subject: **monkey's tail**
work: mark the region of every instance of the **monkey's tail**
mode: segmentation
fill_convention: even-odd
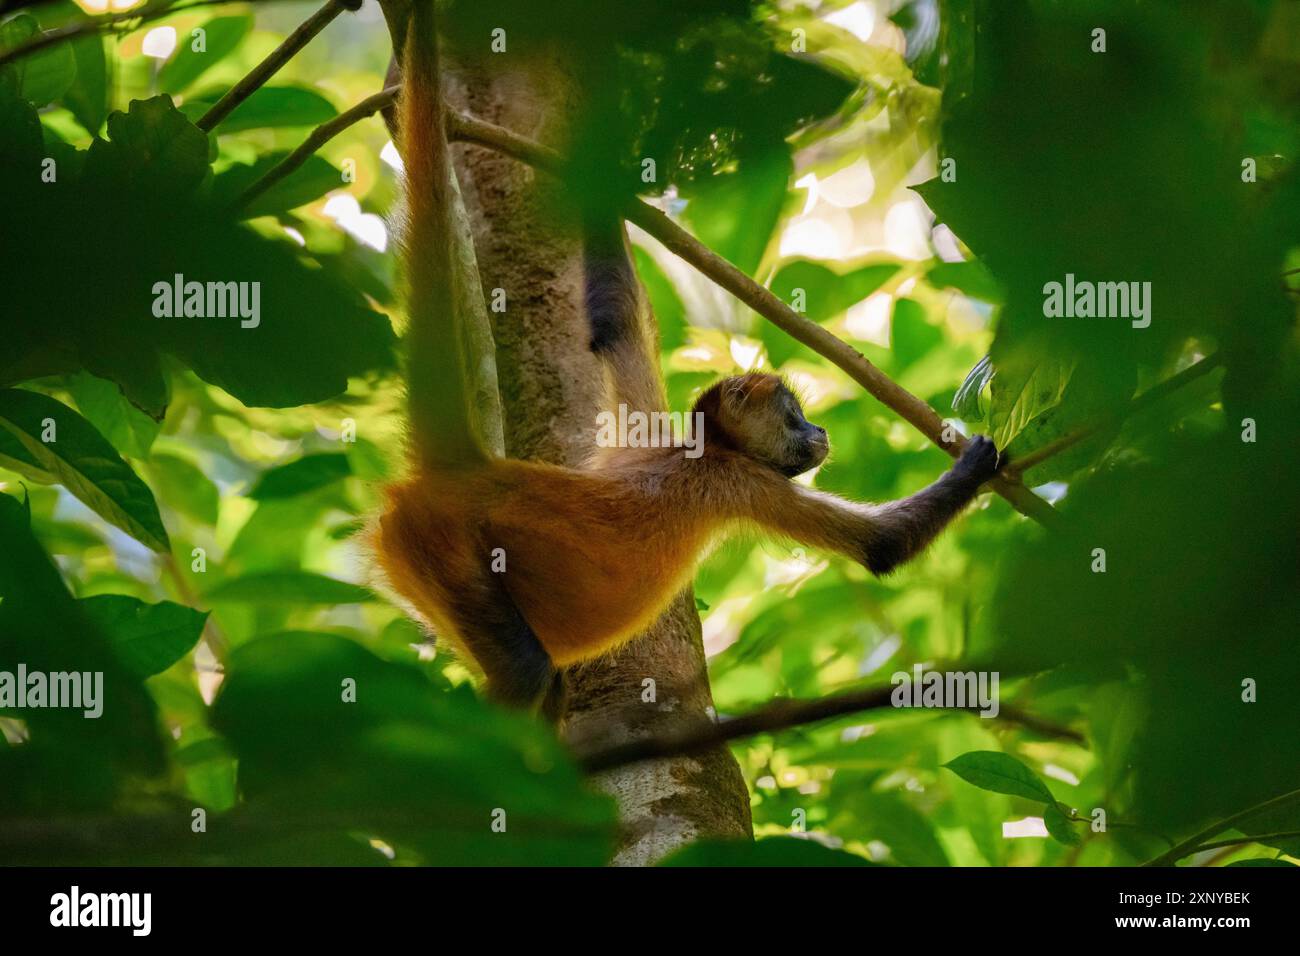
[[[404,53],[400,127],[406,176],[407,220],[404,236],[404,260],[407,283],[407,345],[409,396],[415,450],[422,464],[436,468],[475,464],[487,459],[471,417],[462,320],[457,311],[452,269],[451,166],[445,131],[435,6],[435,0],[413,0]]]
[[[585,290],[585,303],[589,326],[591,351],[605,363],[614,402],[627,404],[631,409],[649,412],[666,409],[666,398],[658,368],[658,337],[648,305],[643,300],[621,217],[615,212],[587,211],[583,223]]]

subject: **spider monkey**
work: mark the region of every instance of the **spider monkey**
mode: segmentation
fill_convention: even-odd
[[[485,674],[488,698],[558,719],[564,706],[563,669],[617,649],[645,628],[692,579],[698,557],[728,533],[750,527],[846,555],[881,576],[919,554],[998,469],[998,453],[989,438],[973,437],[952,469],[918,494],[883,505],[854,503],[790,480],[825,461],[829,448],[826,430],[807,421],[799,402],[778,376],[756,372],[721,380],[703,393],[692,408],[703,416],[703,453],[688,459],[679,446],[600,449],[584,469],[489,456],[475,436],[467,395],[463,346],[452,301],[448,206],[449,161],[443,123],[432,3],[416,0],[407,39],[400,121],[407,181],[407,224],[404,241],[408,294],[408,359],[414,440],[410,476],[387,488],[387,505],[373,538],[377,559],[391,586],[441,635],[466,652]],[[659,347],[632,266],[621,220],[587,222],[585,257],[586,296],[591,350],[604,362],[611,398],[648,411],[667,404],[654,359]]]

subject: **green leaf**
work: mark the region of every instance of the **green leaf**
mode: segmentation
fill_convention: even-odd
[[[951,862],[935,834],[933,822],[897,793],[884,792],[865,795],[861,803],[860,817],[865,822],[869,836],[886,844],[890,849],[892,857],[901,865],[943,867],[950,866]]]
[[[240,602],[277,604],[294,603],[331,605],[369,602],[375,599],[373,592],[361,586],[322,575],[303,571],[266,571],[246,575],[223,582],[204,595],[209,602]]]
[[[25,662],[30,671],[102,672],[101,716],[86,720],[82,711],[63,708],[26,709],[20,714],[31,730],[29,759],[2,766],[7,812],[27,811],[50,814],[57,806],[107,802],[116,787],[116,764],[154,773],[162,766],[154,703],[137,678],[127,673],[109,646],[107,638],[73,598],[52,561],[31,532],[30,504],[0,493],[0,655],[0,663]]]
[[[809,319],[819,322],[830,319],[871,295],[900,270],[896,263],[880,263],[863,266],[842,275],[819,263],[800,259],[783,266],[773,278],[770,284],[771,291],[789,305],[795,301],[795,290],[802,290],[805,301],[805,314]]]
[[[921,359],[945,340],[943,330],[927,320],[925,308],[911,298],[899,298],[894,303],[891,325],[891,351],[900,370],[908,367]]]
[[[217,129],[224,134],[259,128],[316,126],[337,116],[337,110],[322,94],[308,88],[289,86],[265,86],[256,91],[233,110]],[[195,120],[214,104],[217,97],[185,101],[184,114]]]
[[[0,425],[19,441],[40,472],[27,470],[22,459],[12,463],[38,482],[51,475],[99,515],[159,553],[169,552],[168,538],[151,491],[91,424],[67,406],[39,393],[14,389],[0,390]],[[41,436],[47,432],[47,423],[52,423],[54,440],[45,443]]]
[[[1073,359],[1046,358],[1039,361],[1006,363],[999,363],[996,376],[992,377],[989,422],[991,436],[999,449],[1006,449],[1036,416],[1059,403],[1074,371],[1075,363]]]
[[[126,455],[137,458],[147,457],[151,447],[160,430],[160,423],[150,418],[129,402],[115,383],[86,373],[81,373],[69,378],[67,388],[80,411],[114,447]]]
[[[251,811],[316,825],[307,844],[319,846],[325,834],[360,830],[433,864],[504,864],[601,865],[609,860],[617,818],[613,801],[590,788],[550,729],[520,714],[489,707],[466,690],[442,694],[417,667],[383,660],[345,637],[314,633],[286,633],[252,639],[231,653],[227,676],[212,712],[213,725],[231,745],[239,762],[240,788]],[[282,846],[275,854],[281,863],[301,858],[301,849]],[[506,825],[505,833],[493,832],[494,817]]]
[[[787,194],[788,184],[793,168],[788,148],[775,151],[735,173],[714,177],[701,183],[692,193],[684,214],[696,236],[710,248],[748,275],[752,275],[759,265],[777,225]]]
[[[238,213],[241,218],[252,218],[286,212],[311,202],[343,184],[341,172],[319,155],[312,154],[303,165],[240,208]],[[223,206],[233,205],[243,192],[289,155],[289,151],[279,151],[260,158],[254,165],[235,165],[215,177],[213,185],[214,201]]]
[[[673,853],[658,865],[666,867],[866,867],[876,865],[862,857],[848,852],[829,848],[811,839],[792,837],[769,837],[754,841],[744,840],[700,840]]]
[[[108,72],[103,39],[96,34],[75,39],[68,43],[76,62],[76,77],[74,82],[63,95],[63,101],[76,119],[92,136],[98,136],[108,114],[110,105],[109,98]]]
[[[112,646],[129,671],[141,678],[160,673],[173,665],[194,647],[202,633],[208,613],[166,601],[151,605],[132,597],[123,595],[101,595],[81,600],[81,605],[86,614],[107,635]]]
[[[1,68],[4,75],[13,78],[20,95],[37,107],[42,107],[59,98],[72,84],[76,78],[77,64],[72,49],[66,44],[58,43],[23,57]],[[0,52],[6,52],[22,46],[38,37],[41,32],[37,19],[23,12],[0,25]]]
[[[1081,842],[1081,836],[1074,826],[1058,806],[1054,803],[1047,806],[1044,813],[1044,823],[1050,835],[1060,843],[1073,846]]]
[[[996,280],[984,265],[976,259],[965,262],[941,262],[931,267],[927,274],[927,281],[937,289],[952,287],[973,298],[1000,305],[1005,299],[1005,294]]]
[[[154,453],[149,459],[147,466],[153,484],[164,502],[187,516],[208,526],[215,526],[219,515],[220,494],[215,484],[194,464],[184,458],[164,453]]]
[[[157,77],[158,89],[167,93],[181,93],[205,72],[235,50],[252,27],[252,16],[220,16],[209,20],[199,28],[205,31],[205,48],[203,52],[195,52],[191,36],[182,35],[177,53],[161,68]]]
[[[290,497],[319,489],[348,476],[351,472],[348,456],[343,453],[321,453],[304,456],[297,460],[264,472],[248,493],[248,497],[258,500],[266,500]]]
[[[120,188],[124,186],[154,194],[160,189],[167,194],[190,192],[209,172],[209,148],[207,135],[191,123],[174,105],[170,96],[164,94],[147,100],[132,100],[126,113],[115,111],[107,117],[108,140],[95,140],[90,147],[86,172],[87,181],[102,188]]]
[[[993,377],[994,371],[990,356],[985,355],[971,370],[955,393],[952,404],[954,410],[963,420],[975,422],[983,420],[985,414],[980,401],[980,395],[985,387]]]
[[[1040,778],[1021,762],[1006,754],[994,751],[974,751],[962,755],[943,765],[971,784],[986,790],[1017,796],[1054,805],[1055,799]]]

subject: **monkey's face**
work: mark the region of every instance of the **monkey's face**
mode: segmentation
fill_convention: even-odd
[[[798,399],[777,376],[751,373],[723,383],[723,425],[746,453],[772,467],[788,477],[799,475],[822,463],[828,455],[829,445],[826,429],[808,422]]]

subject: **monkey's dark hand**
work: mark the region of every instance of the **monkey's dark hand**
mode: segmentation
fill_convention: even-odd
[[[952,474],[957,479],[979,485],[995,475],[1000,463],[1000,456],[996,447],[991,439],[984,435],[975,435],[968,441],[959,458],[952,468]]]

